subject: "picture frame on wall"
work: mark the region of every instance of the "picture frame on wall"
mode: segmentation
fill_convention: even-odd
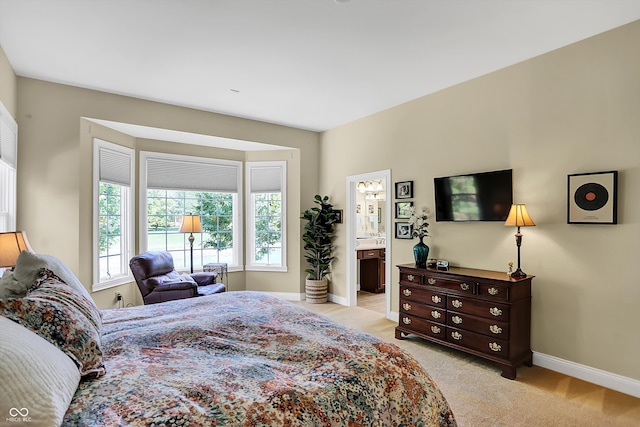
[[[395,198],[398,199],[413,198],[413,181],[403,181],[395,183]]]
[[[336,221],[336,223],[341,224],[343,223],[343,209],[334,209],[333,211],[335,215]]]
[[[412,201],[407,201],[403,202],[396,202],[395,205],[395,218],[398,219],[406,219],[410,218],[410,210],[414,205]]]
[[[411,223],[407,222],[396,222],[395,225],[395,238],[400,239],[412,239],[412,231],[413,226]]]
[[[617,191],[618,171],[607,171],[605,172],[598,172],[574,174],[568,175],[567,188],[567,224],[617,224]]]

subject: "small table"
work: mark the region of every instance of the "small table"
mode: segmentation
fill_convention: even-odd
[[[208,263],[203,266],[203,271],[208,272],[217,272],[221,283],[226,283],[228,286],[228,267],[227,263]],[[227,281],[223,282],[223,275],[227,275],[226,276]]]

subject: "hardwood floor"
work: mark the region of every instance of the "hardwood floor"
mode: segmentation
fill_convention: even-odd
[[[358,291],[357,296],[357,306],[366,309],[377,312],[377,313],[386,314],[386,297],[385,293],[373,293],[362,291]]]

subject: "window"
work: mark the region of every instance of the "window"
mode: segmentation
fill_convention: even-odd
[[[95,210],[98,214],[94,224],[94,277],[92,290],[97,291],[132,281],[128,262],[132,255],[133,243],[133,218],[134,194],[132,178],[134,167],[134,154],[133,150],[94,138],[94,202]]]
[[[236,195],[228,193],[163,190],[147,189],[147,250],[165,250],[171,252],[174,259],[174,267],[179,268],[190,268],[190,246],[187,235],[179,232],[183,214],[189,214],[200,215],[203,233],[194,234],[194,267],[198,267],[210,262],[223,262],[229,264],[234,264],[234,244],[233,221],[234,215],[233,208]]]
[[[165,250],[171,252],[177,269],[188,269],[190,265],[190,244],[188,240],[189,234],[179,233],[182,217],[186,214],[200,215],[203,233],[194,233],[193,259],[194,269],[211,262],[225,262],[231,267],[241,265],[241,207],[238,192],[241,181],[241,162],[144,152],[141,155],[141,185],[145,195],[141,209],[145,214],[141,219],[143,223],[140,240],[146,244],[146,250]]]
[[[15,231],[16,227],[17,166],[17,124],[0,101],[0,232],[5,231]]]
[[[286,271],[286,246],[285,225],[286,178],[286,162],[282,161],[272,162],[253,162],[247,163],[247,179],[248,209],[247,218],[248,241],[247,270],[269,270]]]

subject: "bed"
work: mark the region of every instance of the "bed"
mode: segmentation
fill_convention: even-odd
[[[52,420],[47,425],[84,426],[147,425],[234,426],[456,426],[454,416],[440,390],[416,360],[395,345],[339,324],[299,306],[269,295],[257,292],[230,292],[145,306],[116,309],[97,310],[84,290],[70,285],[50,268],[39,268],[26,296],[0,299],[0,331],[22,328],[65,354],[77,371],[68,378],[53,380],[41,378],[13,379],[22,382],[55,383],[68,383],[67,387],[53,386],[53,395],[69,395],[52,405],[58,408],[40,408],[42,397],[21,396],[19,401],[0,383],[0,400],[9,397],[7,410],[19,418],[28,410],[32,421]],[[68,310],[70,303],[78,318],[85,317],[82,327],[60,336],[60,326],[47,328],[45,304],[55,303],[53,322],[70,321],[56,310]],[[46,368],[37,377],[73,370],[59,361],[56,369]],[[0,355],[2,363],[16,364],[26,355]],[[27,313],[39,310],[45,314],[33,316]],[[15,346],[3,347],[1,352],[8,353]],[[29,358],[44,350],[28,351]],[[82,328],[96,330],[82,336]]]

